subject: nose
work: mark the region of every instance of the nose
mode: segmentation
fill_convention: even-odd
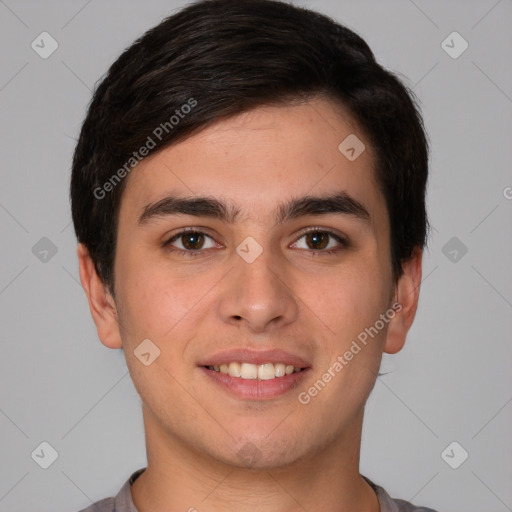
[[[272,254],[270,250],[264,250],[253,262],[248,262],[237,254],[233,255],[234,268],[227,275],[223,282],[218,304],[220,317],[225,322],[240,327],[244,326],[251,332],[258,333],[275,330],[294,322],[297,318],[298,312],[298,304],[287,275],[284,261],[278,261],[278,257]]]

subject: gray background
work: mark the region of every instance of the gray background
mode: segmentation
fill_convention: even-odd
[[[401,73],[420,98],[432,146],[431,174],[428,201],[433,232],[424,263],[424,279],[417,318],[403,352],[383,360],[383,370],[392,372],[379,378],[369,401],[363,435],[361,472],[386,488],[390,494],[447,512],[512,511],[512,374],[511,369],[512,287],[511,252],[512,174],[510,170],[512,151],[512,0],[446,1],[358,1],[312,0],[301,4],[331,15],[363,36],[384,66]],[[1,73],[0,82],[2,185],[0,192],[0,217],[2,232],[0,291],[2,346],[0,362],[0,511],[74,511],[117,491],[132,471],[146,464],[140,402],[127,373],[122,352],[107,349],[99,342],[78,277],[76,242],[71,221],[68,194],[71,154],[94,85],[127,44],[187,1],[50,1],[0,0]],[[42,31],[48,31],[60,46],[48,59],[42,59],[30,46]],[[455,60],[446,53],[440,43],[455,30],[469,43],[469,48]],[[30,455],[45,440],[58,452],[58,459],[47,469],[40,468]],[[470,454],[458,469],[452,469],[440,455],[455,440]],[[44,236],[51,240],[58,252],[43,256]],[[449,453],[452,461],[460,460],[460,447]]]

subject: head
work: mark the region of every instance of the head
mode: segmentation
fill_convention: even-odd
[[[401,349],[416,312],[421,271],[421,257],[427,234],[425,195],[428,167],[427,140],[413,94],[390,72],[379,66],[367,44],[352,31],[317,13],[272,0],[213,0],[194,3],[147,32],[118,58],[96,89],[75,149],[71,185],[72,214],[79,245],[80,272],[101,341],[107,346],[124,350],[130,372],[154,429],[227,463],[245,464],[239,454],[245,445],[257,446],[262,468],[293,461],[337,439],[358,419],[373,386],[383,351],[394,353]],[[302,359],[307,370],[293,390],[272,399],[244,401],[218,391],[204,370],[220,350],[239,349],[281,349]],[[133,353],[145,338],[161,351],[154,363],[145,367]],[[273,430],[283,419],[285,406],[294,412],[281,428]],[[337,360],[343,369],[332,368]]]

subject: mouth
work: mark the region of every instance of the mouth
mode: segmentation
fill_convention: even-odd
[[[268,362],[260,365],[244,362],[232,362],[224,364],[204,366],[209,370],[217,372],[235,378],[250,380],[258,379],[261,380],[268,380],[281,378],[291,374],[301,372],[304,368],[282,363],[274,363]]]
[[[266,400],[276,398],[289,392],[298,386],[311,370],[311,366],[303,359],[283,351],[278,350],[256,351],[241,349],[219,353],[198,365],[204,375],[208,378],[208,382],[213,384],[233,397],[246,400]]]

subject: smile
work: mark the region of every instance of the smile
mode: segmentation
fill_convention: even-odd
[[[287,365],[283,363],[266,363],[257,365],[249,363],[229,362],[231,363],[210,366],[206,366],[207,369],[237,378],[251,380],[255,379],[264,380],[270,380],[276,378],[281,378],[291,374],[301,372],[302,368],[291,365]]]

